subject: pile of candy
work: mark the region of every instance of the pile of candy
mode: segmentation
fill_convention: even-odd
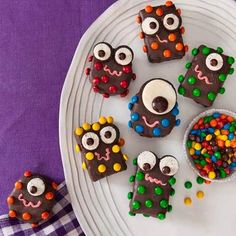
[[[211,115],[208,115],[199,119],[193,126],[191,130],[188,135],[187,143],[186,143],[189,155],[193,162],[195,166],[199,171],[199,174],[204,177],[211,179],[222,179],[227,177],[232,174],[233,171],[236,166],[236,120],[232,116],[217,112],[216,112]]]

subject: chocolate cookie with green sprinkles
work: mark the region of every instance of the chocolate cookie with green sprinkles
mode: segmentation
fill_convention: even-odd
[[[172,186],[175,184],[176,180],[174,176],[177,172],[179,168],[178,161],[174,157],[169,155],[159,158],[152,152],[148,151],[143,151],[135,160],[134,158],[133,164],[137,166],[136,174],[131,176],[130,177],[129,181],[134,184],[133,187],[133,192],[128,192],[128,198],[130,201],[130,210],[129,214],[133,216],[137,214],[142,214],[146,217],[153,216],[163,221],[166,217],[166,213],[171,211],[172,207],[169,203],[169,197],[175,195],[175,191]]]

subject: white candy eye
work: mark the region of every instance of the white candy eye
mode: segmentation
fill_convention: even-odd
[[[112,49],[111,51],[111,46],[109,44],[105,43],[101,43],[97,44],[94,48],[94,51],[93,51],[95,58],[99,59],[97,60],[105,61],[109,59],[111,55]]]
[[[133,59],[133,54],[132,50],[128,47],[124,46],[119,47],[116,51],[115,55],[115,59],[117,63],[124,66],[125,65],[127,65],[131,63]]]
[[[147,83],[143,89],[142,96],[142,100],[144,105],[150,112],[154,114],[161,115],[165,114],[169,112],[173,109],[175,105],[177,100],[177,96],[176,92],[174,88],[170,83],[165,80],[161,79],[154,79]]]
[[[174,30],[178,28],[180,23],[180,21],[178,17],[174,14],[168,14],[164,17],[163,22],[163,23],[166,29],[170,30]]]
[[[90,150],[94,150],[98,147],[99,143],[99,137],[97,136],[98,135],[92,132],[89,132],[85,134],[84,135],[82,138],[82,144],[85,149]]]
[[[115,129],[113,127],[109,126],[106,127],[105,126],[102,130],[101,128],[100,134],[101,138],[104,143],[109,144],[113,143],[117,137],[117,133]]]
[[[221,69],[223,65],[223,59],[221,55],[217,53],[212,53],[208,55],[206,59],[206,65],[208,68],[209,69],[212,71],[217,71]]]
[[[45,190],[45,185],[44,181],[40,178],[34,178],[30,180],[27,185],[27,191],[28,191],[30,195],[35,196],[39,196],[43,194]]]
[[[138,166],[144,171],[149,171],[155,166],[156,162],[156,157],[152,152],[148,151],[145,151],[140,154],[139,155],[137,159]]]
[[[172,176],[176,174],[179,168],[179,165],[177,159],[172,156],[166,156],[160,160],[159,167],[161,171],[164,175]]]
[[[148,35],[152,35],[158,32],[159,28],[159,23],[155,18],[151,17],[147,17],[142,23],[142,29],[144,33]]]

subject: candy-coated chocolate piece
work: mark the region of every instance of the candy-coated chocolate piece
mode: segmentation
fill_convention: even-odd
[[[192,183],[190,181],[186,181],[184,185],[186,189],[191,189],[192,187]]]
[[[197,198],[199,199],[203,199],[205,194],[204,193],[203,191],[198,191],[196,194]]]
[[[184,204],[188,206],[190,206],[192,203],[192,199],[190,197],[186,197],[184,200]]]

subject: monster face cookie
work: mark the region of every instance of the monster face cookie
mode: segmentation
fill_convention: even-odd
[[[132,67],[132,63],[134,56],[133,51],[127,46],[120,46],[115,49],[109,44],[105,42],[101,42],[94,47],[93,56],[88,59],[92,63],[90,68],[86,68],[86,74],[90,76],[90,81],[92,85],[94,91],[100,93],[106,98],[110,96],[116,95],[120,95],[122,98],[128,94],[128,89],[130,82],[136,78],[135,74],[133,72]]]
[[[47,178],[43,176],[26,171],[24,174],[24,176],[15,183],[15,187],[11,194],[7,199],[7,201],[9,208],[9,215],[12,219],[15,217],[28,223],[31,223],[34,228],[39,222],[48,220],[50,216],[52,207],[55,203],[54,199],[55,197],[55,192],[57,185],[53,182],[52,182]]]
[[[179,113],[177,101],[177,95],[175,90],[172,84],[167,81],[163,79],[153,79],[146,82],[141,88],[138,94],[131,98],[131,101],[128,106],[131,113],[131,119],[128,124],[129,127],[134,129],[139,135],[147,137],[164,137],[170,133],[174,126],[178,126],[180,124],[180,120],[175,118]]]
[[[188,97],[192,99],[196,102],[202,105],[207,107],[212,106],[215,100],[218,93],[224,94],[225,90],[223,86],[227,78],[228,74],[233,74],[234,70],[231,66],[235,61],[233,57],[227,56],[223,54],[222,48],[218,47],[216,50],[203,45],[201,45],[198,49],[196,48],[192,49],[192,54],[194,57],[192,61],[186,64],[187,72],[185,75],[180,75],[178,79],[181,84],[180,85],[178,91],[181,95]]]
[[[181,13],[180,9],[176,9],[175,5],[171,1],[167,1],[165,5],[155,6],[157,7],[147,6],[139,12],[139,16],[137,17],[137,21],[141,26],[142,31],[140,34],[140,38],[144,40],[145,44],[143,47],[143,51],[148,54],[147,55],[150,62],[155,63],[176,59],[180,59],[184,57],[185,53],[188,49],[188,46],[184,46],[182,35],[184,32],[184,28],[180,26],[182,25]]]
[[[175,194],[175,190],[171,187],[175,184],[176,180],[173,176],[177,173],[179,166],[177,160],[172,156],[165,156],[161,158],[157,158],[155,154],[149,151],[143,151],[133,163],[138,166],[137,167],[136,175],[130,176],[130,182],[134,183],[133,192],[128,192],[128,199],[130,199],[130,215],[141,214],[145,216],[150,216],[158,218],[161,220],[165,219],[166,213],[171,211],[172,207],[169,203],[169,196],[173,196]]]
[[[113,124],[113,117],[100,117],[99,122],[92,124],[85,123],[82,127],[76,129],[75,134],[76,139],[78,144],[76,147],[77,152],[81,150],[83,157],[82,169],[87,169],[92,180],[95,181],[99,180],[105,177],[122,171],[127,169],[126,160],[128,159],[127,155],[123,154],[121,151],[121,147],[124,143],[124,139],[120,139],[120,135],[119,130],[116,125]]]

